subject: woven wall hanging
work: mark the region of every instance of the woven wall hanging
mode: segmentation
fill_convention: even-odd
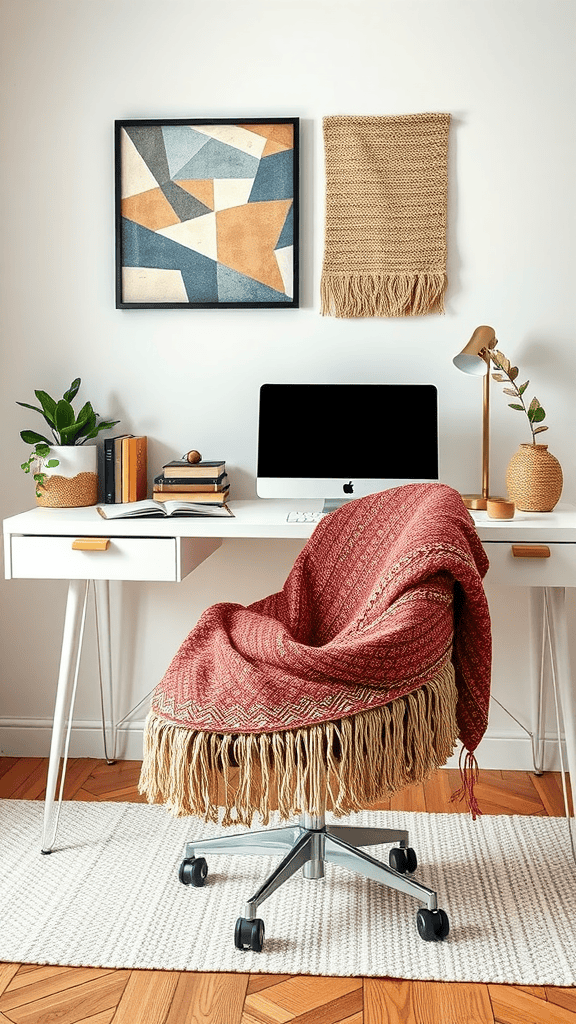
[[[393,116],[330,116],[323,119],[326,169],[326,209],[325,248],[321,285],[321,313],[338,317],[406,316],[442,311],[446,284],[447,156],[450,115],[444,112]]]

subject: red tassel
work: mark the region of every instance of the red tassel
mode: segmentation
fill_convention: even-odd
[[[482,814],[474,793],[474,786],[478,782],[479,774],[479,769],[477,761],[473,753],[462,747],[459,760],[459,766],[462,783],[461,787],[452,795],[451,802],[460,801],[465,801],[471,814],[473,821]],[[463,764],[463,755],[465,755]]]

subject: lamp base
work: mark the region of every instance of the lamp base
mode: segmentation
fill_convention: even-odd
[[[466,508],[472,510],[486,510],[488,498],[479,494],[463,494],[461,496]]]
[[[506,499],[496,496],[491,495],[487,497],[480,494],[465,494],[461,495],[465,508],[472,510],[486,510],[488,501],[505,501]]]

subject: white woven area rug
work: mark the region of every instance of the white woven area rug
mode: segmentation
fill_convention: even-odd
[[[449,914],[451,929],[447,941],[427,943],[418,936],[415,921],[418,902],[328,864],[324,881],[305,880],[300,872],[259,908],[267,930],[263,953],[237,951],[233,941],[235,921],[278,858],[213,856],[209,861],[209,873],[205,888],[184,887],[177,878],[185,841],[222,831],[187,819],[172,819],[163,807],[133,804],[69,802],[63,806],[56,851],[48,857],[38,852],[43,806],[41,802],[4,800],[0,802],[0,961],[128,968],[395,977],[412,979],[570,986],[576,984],[576,869],[571,859],[566,820],[557,818],[486,816],[474,822],[465,814],[366,812],[345,819],[351,824],[407,828],[420,862],[416,877],[439,893],[439,903]],[[387,862],[388,847],[369,851]]]

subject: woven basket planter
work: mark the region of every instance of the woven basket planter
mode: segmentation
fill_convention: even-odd
[[[548,446],[541,444],[521,444],[519,449],[513,456],[507,469],[506,480],[509,497],[519,511],[551,512],[560,498],[563,485],[563,476],[561,467],[558,461],[548,450]]]
[[[38,505],[46,507],[83,507],[97,504],[98,497],[97,445],[73,446],[54,446],[50,450],[50,458],[57,458],[59,465],[53,469],[43,470],[45,477],[44,482],[38,484],[36,499]]]

